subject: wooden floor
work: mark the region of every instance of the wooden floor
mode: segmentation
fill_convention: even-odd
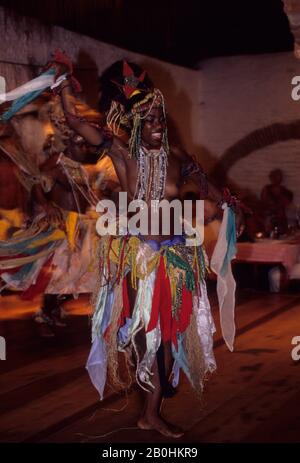
[[[117,395],[111,391],[107,391],[107,397],[103,402],[99,402],[97,393],[91,384],[84,368],[90,345],[89,306],[86,296],[67,303],[68,326],[57,330],[57,337],[48,339],[39,337],[32,315],[39,304],[39,299],[33,302],[21,301],[14,294],[0,298],[0,335],[6,337],[7,349],[7,361],[0,361],[0,442],[15,442],[167,442],[166,438],[153,431],[141,431],[135,426],[142,400],[138,388],[133,387],[129,394]],[[207,382],[202,402],[195,395],[183,375],[178,394],[163,404],[163,412],[169,421],[176,423],[186,429],[185,436],[176,442],[300,442],[300,363],[291,359],[291,339],[295,336],[300,336],[300,293],[295,293],[277,295],[246,290],[242,290],[238,295],[238,303],[236,315],[237,334],[234,354],[229,352],[225,347],[220,335],[219,326],[215,338],[215,351],[218,369]],[[218,325],[215,296],[211,293],[214,317]]]

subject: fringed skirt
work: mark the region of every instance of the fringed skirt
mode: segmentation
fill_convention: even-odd
[[[205,377],[216,368],[213,350],[213,335],[215,328],[207,295],[205,280],[207,265],[206,254],[201,246],[186,246],[184,237],[178,236],[160,243],[152,240],[147,241],[135,236],[105,237],[101,239],[99,249],[99,271],[98,288],[93,299],[94,312],[92,319],[92,347],[87,363],[87,368],[92,382],[98,391],[102,400],[108,372],[112,385],[121,387],[125,385],[120,378],[119,357],[118,352],[133,353],[136,382],[145,390],[150,390],[154,387],[151,382],[152,370],[160,344],[170,342],[173,359],[172,383],[174,387],[178,384],[180,368],[185,373],[194,388],[198,391],[202,391]],[[128,284],[136,290],[135,303],[130,307],[128,292]],[[144,347],[142,354],[138,344],[142,335]]]

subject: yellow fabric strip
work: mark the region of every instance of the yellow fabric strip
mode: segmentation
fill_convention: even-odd
[[[66,220],[65,221],[67,237],[68,243],[71,251],[74,251],[75,247],[76,233],[77,224],[78,220],[78,213],[73,211],[70,211],[67,216]]]
[[[31,248],[35,248],[42,245],[46,244],[52,241],[55,241],[65,239],[65,232],[59,229],[55,229],[49,236],[38,240],[36,240],[28,246],[29,250]]]

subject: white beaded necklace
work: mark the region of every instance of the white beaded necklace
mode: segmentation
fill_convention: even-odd
[[[134,198],[143,200],[147,202],[151,200],[159,200],[163,199],[165,192],[168,159],[167,154],[163,146],[158,150],[148,150],[144,147],[140,145],[139,154],[137,161],[138,165],[138,173]]]

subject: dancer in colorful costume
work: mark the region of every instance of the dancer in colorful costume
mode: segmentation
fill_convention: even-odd
[[[45,336],[54,336],[53,327],[65,325],[61,317],[60,298],[64,295],[86,293],[92,293],[95,280],[93,271],[95,236],[95,216],[86,213],[87,207],[95,208],[98,199],[90,188],[87,175],[81,164],[73,159],[85,160],[83,139],[69,129],[65,122],[63,113],[60,106],[60,97],[49,94],[36,97],[34,102],[28,103],[28,98],[23,97],[25,106],[21,107],[15,101],[14,105],[18,110],[15,116],[10,107],[2,116],[2,120],[10,121],[16,130],[14,139],[18,143],[12,143],[11,138],[1,138],[2,151],[17,165],[19,179],[30,195],[31,212],[26,224],[12,237],[0,242],[0,275],[3,288],[22,291],[22,298],[31,299],[37,294],[44,293],[42,309],[35,315],[35,320],[41,324],[39,333]],[[34,157],[33,152],[24,152],[24,146],[33,148],[35,140],[25,136],[26,128],[35,124],[35,118],[39,121],[36,126],[35,138],[41,134],[43,144]],[[45,131],[49,136],[42,138]]]
[[[160,413],[161,398],[173,396],[179,377],[179,369],[183,370],[196,390],[201,394],[205,377],[216,368],[213,350],[213,334],[215,330],[206,290],[205,276],[208,263],[203,247],[188,246],[184,234],[174,235],[172,228],[168,234],[121,235],[120,223],[117,234],[100,238],[99,248],[99,272],[98,289],[95,294],[92,324],[92,347],[87,366],[92,381],[102,397],[107,379],[116,387],[128,387],[128,382],[120,372],[118,351],[124,352],[128,363],[134,363],[136,381],[145,392],[145,406],[137,425],[143,429],[154,429],[166,436],[175,438],[182,436],[182,431],[164,420]],[[146,72],[133,63],[117,62],[103,74],[101,79],[102,89],[100,108],[106,115],[106,126],[101,130],[92,126],[77,114],[71,98],[73,85],[67,77],[61,82],[60,89],[66,118],[71,127],[94,146],[105,147],[113,163],[123,191],[127,193],[129,201],[136,199],[145,201],[148,206],[151,201],[171,200],[179,197],[179,188],[186,178],[194,178],[199,187],[199,196],[202,200],[208,195],[209,184],[203,171],[194,159],[181,150],[169,148],[164,98],[161,92],[154,88]],[[219,246],[214,261],[214,266],[220,277],[219,292],[220,297],[222,330],[228,347],[233,350],[234,328],[234,281],[231,274],[230,261],[233,256],[236,233],[232,197],[228,196],[222,203],[225,217]],[[65,72],[58,63],[52,63],[57,72]],[[230,307],[226,306],[229,294]]]

